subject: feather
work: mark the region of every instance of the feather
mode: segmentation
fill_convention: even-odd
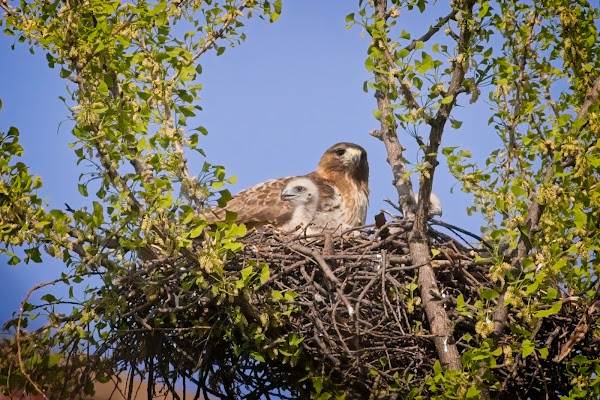
[[[312,224],[317,212],[319,197],[319,189],[312,179],[304,177],[298,177],[290,180],[284,189],[281,193],[281,199],[290,203],[293,207],[293,211],[290,218],[286,218],[281,221],[277,221],[276,225],[280,225],[280,229],[286,232],[291,232],[299,230],[303,230],[310,234],[314,234]]]
[[[430,219],[434,217],[435,216],[442,216],[442,210],[441,203],[438,197],[432,192],[430,196],[430,201],[428,211],[428,219]],[[415,200],[418,204],[419,199],[417,194],[419,193],[415,194]]]
[[[314,230],[340,231],[365,224],[369,196],[368,181],[369,170],[366,152],[362,147],[351,143],[338,143],[327,150],[321,158],[317,170],[301,177],[288,177],[275,179],[260,183],[235,195],[227,204],[225,209],[217,207],[205,211],[202,215],[209,223],[225,219],[225,210],[237,213],[236,222],[246,224],[249,229],[269,224],[290,229],[296,206],[282,197],[282,193],[293,179],[307,179],[303,183],[309,186],[313,192],[316,186],[318,197],[313,223]]]

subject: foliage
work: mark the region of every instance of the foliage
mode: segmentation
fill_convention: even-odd
[[[124,369],[161,380],[169,387],[180,376],[196,382],[208,393],[232,397],[272,394],[321,398],[359,396],[329,362],[305,351],[307,337],[288,330],[305,310],[294,304],[296,292],[275,290],[257,302],[276,265],[242,259],[245,228],[234,223],[234,215],[210,228],[197,212],[215,201],[223,206],[231,196],[222,186],[228,180],[224,167],[206,164],[198,177],[187,169],[186,155],[203,152],[198,146],[205,127],[189,128],[186,120],[199,112],[201,57],[208,52],[220,53],[244,41],[243,22],[254,14],[274,22],[281,12],[281,2],[246,0],[199,1],[37,0],[13,5],[0,0],[6,15],[0,22],[5,33],[46,52],[48,65],[70,82],[65,100],[74,121],[72,148],[85,168],[78,189],[89,201],[87,207],[72,211],[48,210],[35,192],[42,184],[18,158],[22,152],[15,127],[0,135],[0,249],[12,262],[41,262],[46,255],[62,260],[68,269],[58,280],[34,289],[61,283],[71,287],[68,298],[58,299],[48,293],[37,306],[25,299],[19,318],[6,325],[18,334],[0,350],[0,380],[19,386],[26,384],[59,394],[90,392],[92,380],[104,381]],[[418,0],[359,0],[358,10],[345,18],[348,26],[358,25],[370,38],[365,66],[374,76],[363,88],[375,91],[378,106],[373,114],[382,127],[371,134],[384,142],[403,211],[416,219],[405,239],[407,263],[420,266],[419,274],[402,282],[405,307],[423,318],[411,320],[411,332],[427,333],[432,340],[421,348],[438,357],[413,376],[405,365],[394,366],[399,375],[387,374],[387,361],[365,373],[374,398],[398,395],[401,374],[409,398],[506,398],[505,392],[531,398],[538,393],[572,399],[600,397],[598,350],[600,299],[598,280],[598,221],[600,217],[598,96],[600,89],[599,10],[586,1],[546,0],[539,2],[455,0],[446,5]],[[421,200],[429,197],[440,153],[463,190],[475,196],[470,212],[480,212],[487,221],[485,261],[475,259],[472,265],[489,265],[478,291],[448,292],[447,271],[433,269],[441,250],[427,240],[427,202],[415,204],[408,174],[419,174]],[[472,155],[467,147],[441,148],[446,128],[461,129],[458,107],[480,112],[488,105],[490,132],[495,132],[502,146],[488,155]],[[397,128],[414,136],[422,151],[421,162],[408,170]],[[403,18],[429,18],[432,26],[417,34],[402,29]],[[193,359],[162,357],[165,349],[185,355],[179,345],[190,345],[200,355]],[[28,321],[42,314],[50,323],[27,334]],[[80,284],[88,285],[82,299],[74,293]],[[240,371],[255,372],[245,379]],[[445,249],[444,260],[454,260]],[[73,306],[69,314],[60,305]]]
[[[372,37],[365,66],[374,73],[374,80],[366,83],[365,90],[373,88],[388,105],[373,112],[384,128],[373,135],[384,141],[389,155],[394,152],[395,126],[403,128],[416,138],[425,154],[413,170],[420,174],[420,198],[426,198],[435,171],[441,138],[446,122],[455,130],[463,125],[451,113],[456,105],[481,111],[477,104],[485,99],[490,108],[490,129],[498,135],[502,146],[490,154],[483,164],[466,147],[440,149],[463,191],[474,194],[475,203],[469,211],[482,213],[490,226],[484,231],[497,260],[490,272],[495,287],[482,290],[479,298],[459,298],[457,305],[462,316],[477,322],[467,351],[461,357],[463,374],[436,368],[429,389],[447,398],[478,398],[482,387],[487,397],[496,390],[497,362],[512,363],[515,371],[534,356],[542,372],[535,380],[544,384],[537,390],[551,397],[557,395],[599,397],[598,386],[574,383],[579,379],[586,383],[593,369],[588,363],[570,364],[571,372],[580,378],[551,386],[549,377],[568,357],[581,351],[582,341],[597,343],[599,290],[597,278],[599,189],[598,184],[598,96],[600,87],[598,33],[599,10],[585,1],[576,2],[556,1],[530,2],[457,0],[420,36],[402,30],[402,18],[415,13],[435,15],[432,6],[423,1],[384,1],[364,2],[358,13],[347,16],[347,24],[361,26]],[[532,394],[527,388],[528,380],[515,375],[503,378],[501,388],[526,397]],[[560,313],[570,315],[580,324],[548,333],[546,320]],[[557,343],[558,331],[570,336],[570,340]],[[424,143],[418,133],[429,128],[428,142]],[[508,338],[501,337],[507,326],[513,334]],[[403,182],[404,177],[396,173],[396,186]],[[402,187],[397,187],[404,210]],[[403,171],[401,167],[391,162],[394,171]],[[553,359],[547,364],[539,359]]]

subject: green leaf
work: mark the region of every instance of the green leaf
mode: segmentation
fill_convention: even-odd
[[[167,193],[166,195],[161,197],[158,203],[159,208],[165,209],[171,206],[173,202],[173,199],[171,195]]]
[[[287,290],[284,296],[284,300],[286,301],[290,301],[294,300],[297,296],[297,293]]]
[[[554,288],[551,287],[547,289],[547,293],[543,298],[546,300],[553,300],[558,298],[559,296],[559,291]]]
[[[442,155],[443,153],[446,157],[447,156],[454,152],[455,149],[457,149],[457,147],[444,147],[442,150]]]
[[[225,183],[221,181],[216,181],[211,183],[211,189],[213,190],[217,190],[222,188],[223,186],[224,188]]]
[[[260,264],[260,276],[259,274],[260,283],[263,284],[269,279],[270,273],[268,265],[263,263],[264,264]]]
[[[25,253],[27,254],[28,258],[36,263],[41,263],[42,261],[41,254],[39,248],[35,247],[29,249],[25,249]]]
[[[57,354],[52,354],[49,356],[48,363],[48,367],[51,367],[55,365],[63,358],[63,354],[61,353],[55,353]]]
[[[220,197],[217,201],[218,206],[223,208],[224,207],[226,206],[229,201],[230,199],[231,201],[232,196],[229,190],[225,189],[226,190],[219,191]]]
[[[443,98],[440,103],[443,104],[449,104],[453,101],[454,97],[453,95],[450,95]]]
[[[317,394],[320,394],[322,390],[323,387],[322,378],[315,377],[317,378],[313,378],[313,386]]]
[[[198,237],[203,231],[205,227],[204,225],[199,225],[190,231],[189,237],[193,239],[194,238]]]
[[[511,191],[516,197],[523,196],[527,194],[526,190],[519,186],[514,185],[512,186],[511,187]]]
[[[499,294],[496,290],[487,288],[483,288],[482,291],[482,297],[487,300],[490,300],[499,296]]]
[[[191,130],[193,130],[197,131],[201,133],[205,136],[208,135],[208,131],[204,126],[200,126],[198,127]]]
[[[410,53],[410,51],[408,50],[403,48],[396,53],[398,57],[402,59],[407,57]]]
[[[551,308],[545,310],[541,310],[535,313],[533,317],[540,318],[544,318],[557,313],[561,310],[562,306],[562,302],[560,301],[556,301]]]
[[[273,12],[269,14],[270,18],[270,22],[272,23],[278,20],[281,14],[282,6],[282,0],[277,0],[273,3],[274,7],[274,12]]]
[[[587,220],[587,216],[577,205],[574,209],[574,220],[573,220],[577,228],[580,229],[583,227]]]
[[[526,294],[530,294],[534,292],[538,289],[539,285],[539,283],[538,281],[534,281],[532,284],[528,285],[526,290]]]
[[[47,225],[51,224],[51,222],[46,220],[47,221],[41,221],[35,224],[35,228],[38,229],[39,229]]]
[[[281,292],[282,291],[277,290],[273,290],[272,292],[271,290],[271,298],[275,300],[283,300],[284,298]]]
[[[535,349],[535,345],[529,339],[525,339],[522,343],[522,354],[523,358],[525,358],[532,353]]]
[[[451,126],[453,129],[457,129],[461,128],[461,127],[463,123],[462,121],[457,121],[459,120],[452,119],[451,122]]]
[[[495,357],[499,357],[503,352],[502,348],[500,346],[490,353],[490,354]]]
[[[241,274],[242,280],[246,281],[252,275],[254,275],[253,268],[251,267],[247,267],[243,269],[242,268]]]
[[[41,300],[45,301],[49,303],[52,303],[57,301],[57,298],[53,295],[48,293],[41,297]]]
[[[264,357],[257,352],[256,351],[252,351],[251,353],[250,351],[250,356],[256,360],[260,362],[265,362],[265,361]]]
[[[488,2],[483,2],[483,4],[482,4],[478,14],[478,18],[481,19],[485,16],[486,16],[489,9],[489,5]]]
[[[468,390],[466,395],[468,399],[469,398],[477,397],[480,393],[481,391],[474,386],[471,386]]]
[[[78,190],[82,196],[87,197],[88,195],[87,187],[86,186],[82,184],[78,184]]]
[[[417,63],[416,69],[419,74],[424,74],[430,70],[434,68],[434,62],[432,58],[428,53],[424,52],[422,52],[422,61]],[[419,85],[414,85],[417,86],[419,89]]]
[[[587,120],[584,118],[577,118],[573,123],[571,129],[575,131],[578,131],[581,127],[587,123]]]
[[[108,93],[108,88],[107,84],[103,81],[101,81],[97,87],[99,92],[103,95],[107,95]]]

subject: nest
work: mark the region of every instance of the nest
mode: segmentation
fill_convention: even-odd
[[[140,352],[132,358],[131,348],[150,348],[165,372],[169,363],[178,371],[190,371],[186,376],[206,390],[205,396],[222,394],[226,397],[257,398],[276,389],[279,396],[301,397],[308,395],[313,386],[304,380],[308,363],[314,371],[315,365],[353,397],[363,398],[393,386],[404,387],[422,384],[437,357],[425,314],[421,306],[415,277],[420,265],[411,265],[408,242],[412,221],[400,220],[379,229],[367,227],[339,237],[293,238],[268,230],[255,231],[243,239],[244,249],[225,265],[227,275],[239,277],[246,287],[232,287],[230,293],[215,292],[203,277],[198,290],[184,291],[185,281],[197,275],[188,271],[186,259],[163,261],[121,279],[122,294],[130,299],[128,346],[116,346],[115,359],[143,359],[147,355]],[[462,319],[455,311],[457,298],[461,293],[467,302],[477,300],[482,287],[489,286],[488,275],[490,259],[480,259],[483,252],[430,228],[429,233],[431,246],[439,251],[433,262],[446,307],[456,320]],[[159,289],[160,307],[148,307],[148,286],[153,281]],[[456,339],[467,333],[474,334],[473,325],[458,323],[455,332]],[[218,340],[210,332],[226,325],[237,327]],[[257,339],[253,335],[260,337],[260,347],[255,349],[242,349],[243,344]],[[147,295],[139,296],[141,286]],[[193,371],[204,371],[194,378]],[[159,314],[161,326],[155,326]]]
[[[123,378],[125,372],[147,378],[151,386],[160,383],[172,391],[181,378],[197,387],[196,398],[263,398],[275,395],[281,398],[308,398],[323,382],[319,377],[327,377],[328,390],[344,392],[351,398],[387,398],[391,393],[403,398],[411,387],[425,387],[437,355],[429,325],[421,304],[417,282],[418,265],[412,265],[408,245],[411,221],[399,220],[379,228],[362,228],[340,237],[293,238],[268,230],[255,231],[243,238],[244,248],[223,264],[202,256],[194,263],[205,244],[199,243],[196,253],[144,263],[123,272],[111,290],[102,290],[94,304],[99,315],[111,314],[113,319],[105,322],[113,332],[77,371],[78,386],[84,387],[98,370],[110,370]],[[565,304],[560,313],[538,320],[531,337],[538,348],[549,348],[548,357],[506,358],[492,370],[500,398],[516,397],[536,398],[544,393],[567,393],[571,385],[567,364],[552,361],[561,351],[570,334],[586,318],[591,321],[590,309]],[[446,311],[453,324],[455,340],[462,355],[485,340],[476,331],[476,319],[463,317],[456,309],[460,295],[468,305],[482,298],[482,289],[494,287],[488,275],[494,259],[487,250],[476,248],[429,227],[430,247],[436,251],[432,262]],[[598,339],[584,331],[574,346],[576,353],[596,357],[599,347]],[[514,346],[512,334],[506,329],[505,336],[496,339],[499,346]],[[510,314],[509,320],[514,322],[517,316]]]

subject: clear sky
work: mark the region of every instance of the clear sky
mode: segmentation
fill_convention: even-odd
[[[314,170],[324,150],[339,141],[355,142],[368,150],[371,195],[368,222],[383,208],[391,209],[382,199],[396,197],[391,171],[387,163],[383,143],[368,134],[380,124],[371,116],[376,105],[373,92],[363,93],[363,82],[371,77],[364,65],[368,39],[361,39],[359,28],[345,29],[345,15],[356,10],[358,1],[284,0],[282,17],[274,25],[256,18],[249,21],[245,30],[248,39],[240,46],[229,48],[220,58],[208,53],[200,59],[204,69],[200,79],[204,86],[201,105],[204,109],[189,126],[204,125],[210,134],[201,141],[209,162],[226,166],[229,175],[236,175],[239,181],[229,189],[234,193],[261,181],[282,176],[304,174]],[[66,82],[59,77],[57,69],[49,69],[42,50],[31,56],[27,45],[16,43],[14,52],[10,48],[16,39],[0,34],[0,97],[4,103],[0,115],[0,132],[14,125],[20,130],[25,153],[23,160],[30,166],[32,173],[40,175],[44,183],[41,193],[52,208],[63,208],[66,201],[74,208],[91,203],[92,198],[81,198],[77,190],[78,176],[86,170],[76,164],[76,158],[67,145],[72,140],[67,110],[57,96],[65,95]],[[0,255],[0,275],[5,286],[0,292],[0,323],[11,316],[30,287],[38,283],[58,277],[65,267],[49,257],[42,265],[6,265],[7,257]],[[474,110],[459,108],[458,115],[464,123],[460,130],[447,129],[442,146],[460,146],[473,152],[480,161],[498,141],[487,121],[490,114],[483,103]],[[460,187],[447,171],[445,161],[443,157],[435,175],[434,190],[442,200],[444,221],[478,232],[481,220],[478,216],[468,217],[465,211],[472,198],[461,192]],[[400,19],[404,29],[416,36],[423,35],[432,20],[411,17]],[[418,155],[414,140],[404,132],[399,132],[400,140],[408,149],[404,157],[416,163]],[[195,153],[190,160],[191,172],[200,171],[204,159]],[[446,5],[432,6],[435,16],[444,15]],[[429,130],[421,129],[420,134],[426,138]],[[466,98],[458,102],[468,105]]]

